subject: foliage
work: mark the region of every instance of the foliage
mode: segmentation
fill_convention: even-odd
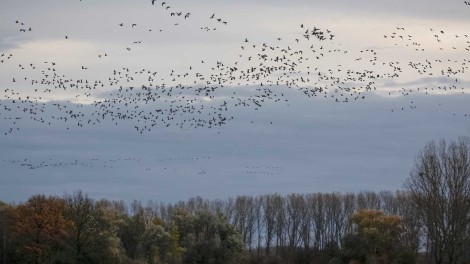
[[[241,196],[233,199],[209,201],[198,197],[172,204],[150,203],[144,207],[139,201],[134,201],[129,208],[121,201],[95,201],[80,191],[61,197],[38,195],[31,196],[27,202],[16,206],[0,202],[0,213],[2,241],[0,252],[4,263],[87,263],[176,264],[261,263],[313,264],[360,263],[402,264],[421,263],[470,263],[468,249],[470,232],[470,139],[463,138],[456,142],[428,143],[418,156],[416,163],[406,184],[406,191],[376,193],[369,191],[354,194],[324,193],[280,195],[276,194],[253,197]]]
[[[241,236],[226,220],[221,214],[213,214],[207,211],[201,211],[193,215],[189,215],[183,212],[179,212],[175,217],[175,222],[178,226],[178,230],[187,230],[181,238],[181,243],[184,247],[183,263],[209,263],[213,264],[224,263],[236,263],[243,251],[243,241]]]
[[[21,262],[36,263],[52,263],[62,260],[65,240],[68,236],[68,231],[71,224],[64,216],[65,204],[64,200],[56,197],[47,197],[44,195],[35,195],[28,199],[26,203],[15,208],[14,213],[14,221],[12,229],[15,235],[15,240],[18,260]]]
[[[68,263],[93,263],[114,262],[122,258],[123,252],[117,233],[118,226],[122,223],[122,217],[109,201],[103,200],[97,203],[79,190],[70,195],[65,195],[64,199],[66,206],[64,210],[65,217],[69,221],[68,236],[66,240],[67,249],[66,254]]]
[[[356,228],[356,232],[345,237],[344,242],[344,254],[347,259],[354,260],[360,263],[393,263],[397,257],[397,253],[401,251],[404,247],[400,241],[402,226],[401,218],[395,215],[386,215],[383,211],[368,209],[363,209],[351,216],[351,220]]]

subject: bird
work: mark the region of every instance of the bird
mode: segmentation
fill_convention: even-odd
[[[224,125],[232,120],[230,112],[242,107],[255,111],[271,103],[288,102],[290,98],[282,92],[282,88],[298,90],[303,96],[324,98],[335,103],[345,103],[357,100],[367,100],[366,94],[381,89],[380,82],[398,82],[402,74],[414,74],[418,78],[439,76],[445,78],[451,85],[436,85],[428,89],[408,87],[399,91],[385,93],[391,95],[410,96],[414,92],[456,91],[470,63],[465,60],[444,62],[404,61],[389,61],[381,56],[380,52],[372,49],[356,50],[343,50],[340,43],[331,42],[339,34],[319,26],[309,28],[304,24],[300,24],[301,31],[292,36],[282,36],[261,42],[241,38],[242,49],[233,50],[235,56],[223,61],[212,61],[206,57],[199,58],[202,64],[183,65],[182,70],[172,69],[168,74],[146,69],[116,68],[98,81],[88,76],[68,77],[50,60],[42,66],[27,67],[28,63],[20,62],[21,74],[36,73],[25,77],[34,88],[35,100],[20,93],[12,95],[10,90],[4,94],[15,100],[14,104],[27,110],[22,115],[47,125],[56,122],[76,122],[76,127],[101,125],[103,121],[109,119],[113,124],[128,123],[140,134],[148,132],[157,127],[186,129],[203,127],[212,128]],[[46,106],[34,110],[34,102],[42,93],[51,94],[55,91],[74,91],[76,98],[93,98],[93,93],[109,87],[110,95],[89,105],[56,103],[58,114],[53,117],[47,116]],[[404,47],[411,46],[420,52],[425,43],[420,43],[417,37],[407,34],[405,27],[393,27],[394,32],[379,32],[380,39]],[[224,103],[219,97],[220,90],[237,86],[252,87],[253,94],[243,95],[236,91],[224,98]],[[175,19],[189,19],[192,13],[172,10],[167,13]],[[210,23],[227,25],[227,20],[212,13]],[[350,66],[328,66],[321,61],[342,61]],[[445,31],[431,29],[439,43]],[[417,103],[413,101],[407,106],[393,108],[406,110],[415,109]],[[7,64],[12,55],[1,54],[2,67]],[[16,30],[29,31],[28,27],[16,20]],[[209,32],[217,29],[212,25],[203,25],[200,29]],[[465,40],[463,35],[446,34],[458,41]],[[453,45],[446,50],[464,51],[464,47]],[[23,80],[23,76],[14,75],[13,82]],[[151,33],[135,31],[133,37]],[[445,55],[446,47],[436,47],[441,53]],[[101,53],[96,56],[101,60],[109,54]],[[136,45],[143,43],[134,39],[128,42]],[[375,70],[376,63],[384,67],[379,71]],[[197,66],[207,67],[207,71],[200,71]],[[169,6],[163,1],[161,6],[168,10]],[[183,24],[171,22],[167,25]],[[466,47],[470,53],[470,42]],[[128,56],[134,56],[134,52],[129,52]],[[82,65],[82,71],[89,68]],[[158,109],[148,111],[147,107]],[[359,56],[342,55],[348,53]],[[272,121],[263,124],[273,125]],[[230,27],[224,27],[227,33]],[[138,24],[131,24],[132,29]],[[155,5],[156,0],[150,0]],[[189,24],[187,28],[195,27]],[[129,45],[126,49],[132,51]],[[83,107],[90,110],[83,111]]]

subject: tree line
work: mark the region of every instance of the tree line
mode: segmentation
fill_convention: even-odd
[[[460,138],[456,141],[428,142],[418,155],[403,190],[395,191],[348,193],[274,194],[255,196],[239,196],[234,198],[210,200],[198,197],[175,203],[162,203],[151,201],[145,204],[138,200],[128,204],[122,201],[94,200],[80,190],[63,196],[32,195],[25,203],[17,205],[0,203],[1,263],[226,263],[439,263],[470,263],[470,159],[470,142],[468,138]]]

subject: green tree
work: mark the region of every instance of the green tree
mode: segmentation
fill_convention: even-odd
[[[93,234],[93,238],[86,247],[86,252],[90,259],[97,263],[126,263],[125,252],[121,245],[121,242],[118,236],[118,229],[123,223],[123,212],[114,206],[114,204],[106,200],[102,200],[94,203],[98,212],[97,215],[98,232]]]
[[[155,216],[154,212],[148,208],[144,208],[139,202],[135,201],[132,206],[133,215],[125,217],[123,225],[119,228],[119,236],[127,256],[132,260],[137,261],[143,261],[147,263],[157,263],[165,260],[167,255],[170,238],[170,234],[165,229],[163,222]]]
[[[180,245],[180,233],[178,229],[178,225],[174,222],[176,221],[172,221],[169,225],[169,240],[167,256],[171,263],[179,263],[181,260],[181,256],[184,251],[184,250]]]
[[[244,248],[243,238],[236,230],[234,226],[230,225],[221,213],[213,214],[208,211],[199,211],[194,216],[182,210],[180,210],[173,215],[173,220],[178,228],[180,236],[180,242],[183,252],[182,263],[205,264],[209,264],[238,263]]]
[[[78,191],[70,195],[65,196],[66,205],[65,214],[70,223],[68,243],[68,263],[114,263],[122,260],[123,252],[117,233],[119,226],[122,222],[123,215],[113,204],[105,200],[96,202],[80,191]]]

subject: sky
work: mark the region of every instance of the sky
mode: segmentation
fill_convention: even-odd
[[[467,71],[470,63],[470,6],[463,1],[385,1],[381,0],[335,1],[226,1],[76,0],[1,0],[0,8],[0,201],[19,203],[38,193],[62,195],[79,189],[97,199],[175,202],[197,196],[212,199],[275,193],[348,192],[395,190],[402,189],[420,149],[430,140],[453,140],[461,136],[470,136],[470,76]]]

